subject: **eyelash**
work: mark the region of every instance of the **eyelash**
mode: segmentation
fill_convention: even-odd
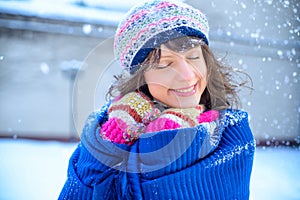
[[[194,57],[192,57],[186,58],[190,60],[195,60],[201,58],[198,56]]]
[[[157,68],[159,69],[163,69],[168,67],[173,63],[171,62],[165,65],[158,65]]]
[[[168,67],[173,64],[172,63],[171,61],[170,63],[169,63],[165,65],[158,65],[157,68],[159,69],[163,69]],[[194,57],[189,57],[186,59],[191,60],[196,60],[201,58],[198,56]]]

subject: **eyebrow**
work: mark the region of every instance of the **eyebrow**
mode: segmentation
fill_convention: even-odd
[[[165,58],[172,57],[172,54],[177,53],[173,51],[168,49],[163,49],[165,50],[161,49],[161,53],[160,58]]]

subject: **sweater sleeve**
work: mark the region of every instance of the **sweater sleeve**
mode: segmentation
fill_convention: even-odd
[[[93,191],[92,187],[86,184],[81,180],[80,179],[77,169],[77,165],[81,152],[81,147],[79,146],[72,155],[69,162],[67,179],[65,183],[58,199],[60,200],[73,199],[92,199]]]
[[[116,176],[118,180],[123,178],[125,173],[118,172],[102,163],[95,157],[91,153],[86,147],[80,144],[75,151],[71,157],[69,163],[67,180],[66,181],[58,199],[61,200],[75,200],[108,199],[113,199],[117,198],[118,192],[116,191],[118,187],[118,183],[116,183]]]
[[[127,159],[131,146],[120,144],[115,144],[102,139],[99,133],[101,125],[107,120],[107,109],[111,103],[106,105],[100,110],[98,110],[90,114],[82,131],[80,143],[70,158],[67,176],[67,179],[60,193],[59,200],[67,199],[68,200],[95,200],[99,199],[103,200],[114,199],[132,199],[133,194],[132,189],[132,185],[129,181],[127,173],[123,170],[126,168]],[[136,189],[134,193],[136,196]]]

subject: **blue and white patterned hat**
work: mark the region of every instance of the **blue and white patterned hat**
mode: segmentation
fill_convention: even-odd
[[[209,44],[208,37],[209,26],[207,19],[203,13],[187,4],[181,2],[169,0],[154,0],[132,8],[127,14],[123,21],[121,21],[117,29],[114,42],[114,47],[115,57],[120,60],[120,65],[132,74],[138,70],[138,65],[142,63],[148,55],[153,49],[170,40],[184,36],[195,36],[203,39],[206,44]]]

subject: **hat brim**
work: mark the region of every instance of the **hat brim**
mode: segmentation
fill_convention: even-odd
[[[180,26],[182,27],[177,27],[160,33],[150,38],[140,49],[136,54],[133,59],[131,64],[130,65],[130,73],[133,74],[139,69],[139,65],[143,62],[152,50],[169,41],[173,39],[174,39],[186,36],[192,36],[200,38],[208,45],[209,44],[208,39],[204,33],[203,33],[199,30],[190,27],[184,26]]]

